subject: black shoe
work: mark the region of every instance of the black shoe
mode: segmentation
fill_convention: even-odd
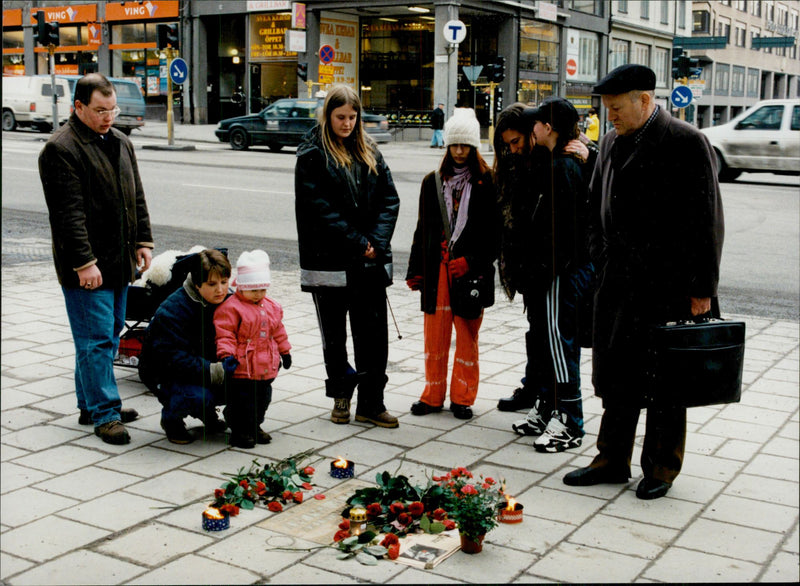
[[[410,411],[413,415],[421,416],[442,411],[443,406],[434,407],[425,403],[421,401],[417,401],[412,404]]]
[[[665,496],[673,484],[651,478],[644,477],[637,486],[636,493],[637,498],[644,500],[652,500]]]
[[[183,420],[173,421],[162,419],[161,420],[161,427],[165,432],[168,440],[172,443],[181,445],[185,445],[193,442],[195,438],[186,428]]]
[[[531,409],[534,405],[534,399],[533,394],[527,391],[523,388],[518,388],[514,390],[512,397],[510,397],[499,399],[497,407],[499,411],[515,411],[523,409]]]
[[[123,424],[134,421],[138,417],[138,413],[135,409],[129,408],[122,408],[120,411],[120,419]],[[88,425],[92,423],[91,415],[88,410],[80,410],[80,413],[78,423],[81,425]]]
[[[454,416],[458,419],[467,420],[472,418],[473,414],[472,410],[470,406],[461,405],[453,403],[451,403],[450,408]]]
[[[224,419],[217,418],[211,419],[209,418],[203,422],[207,433],[218,434],[225,432],[227,428],[227,424]]]
[[[234,433],[232,433],[229,440],[230,446],[235,447],[246,449],[250,449],[255,447],[256,443],[256,439],[251,436]]]
[[[259,428],[256,434],[256,442],[259,444],[268,444],[271,442],[272,438],[270,434],[266,432]]]
[[[589,466],[572,471],[563,477],[563,483],[570,486],[590,486],[598,484],[622,484],[628,482],[628,474],[624,471],[613,470],[606,466],[595,467]]]

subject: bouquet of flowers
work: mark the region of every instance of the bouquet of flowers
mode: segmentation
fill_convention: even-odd
[[[246,471],[243,466],[236,474],[224,473],[231,478],[214,491],[215,501],[210,505],[233,516],[238,515],[240,509],[252,510],[257,502],[264,502],[271,511],[280,512],[285,504],[292,502],[301,503],[304,497],[302,490],[312,489],[311,478],[315,471],[310,465],[298,470],[298,464],[311,455],[314,451],[307,451],[262,467],[256,459]]]
[[[502,484],[490,477],[480,476],[477,480],[470,471],[462,467],[452,469],[448,474],[441,476],[434,476],[433,480],[443,489],[445,503],[444,507],[449,517],[457,523],[460,534],[474,540],[486,534],[498,524],[497,514],[499,505],[504,502]]]

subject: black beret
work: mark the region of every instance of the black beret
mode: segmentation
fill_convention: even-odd
[[[626,64],[616,68],[606,75],[593,89],[593,94],[606,95],[610,94],[613,95],[626,93],[630,91],[637,90],[646,91],[655,89],[656,81],[656,77],[654,71],[646,66],[635,64]]]
[[[526,110],[525,114],[532,120],[550,124],[557,133],[561,134],[568,134],[574,127],[578,120],[578,115],[576,110],[572,103],[563,98],[557,97],[549,97],[542,101],[538,108],[533,109],[530,111]]]

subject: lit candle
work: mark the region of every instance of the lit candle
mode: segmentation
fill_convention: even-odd
[[[367,513],[365,508],[361,507],[352,507],[349,512],[350,524],[350,531],[352,535],[359,535],[366,530],[366,525]]]
[[[221,531],[229,528],[230,524],[229,515],[214,507],[209,507],[204,510],[202,517],[202,525],[204,530],[209,531]]]
[[[519,503],[512,497],[505,495],[507,501],[507,505],[499,510],[498,519],[500,522],[507,523],[518,523],[523,521],[523,505]]]
[[[330,475],[335,478],[341,479],[352,478],[354,477],[354,462],[345,459],[340,457],[331,463],[330,468]]]

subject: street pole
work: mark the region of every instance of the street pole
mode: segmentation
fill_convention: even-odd
[[[686,118],[685,113],[685,107],[679,109],[679,119],[683,121],[685,121]],[[688,84],[688,77],[684,77],[679,81],[685,86]]]
[[[167,62],[168,65],[167,70],[167,123],[168,145],[171,146],[174,144],[173,107],[173,86],[170,74],[170,69],[172,64],[173,54],[173,49],[169,47],[166,48]]]
[[[59,125],[58,113],[56,80],[55,75],[55,45],[51,43],[48,46],[49,64],[51,80],[52,100],[52,132],[54,132],[58,129]]]

